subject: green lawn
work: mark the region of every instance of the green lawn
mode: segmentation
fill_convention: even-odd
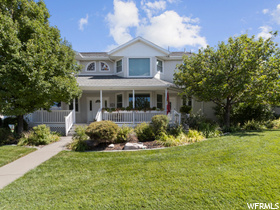
[[[0,146],[0,167],[17,159],[27,154],[36,150],[35,148],[29,148],[17,146]],[[0,206],[1,208],[1,204]]]
[[[247,203],[280,203],[280,131],[273,131],[240,133],[233,135],[205,141],[186,146],[175,147],[161,150],[148,151],[107,153],[103,152],[91,152],[81,153],[64,151],[59,154],[0,191],[0,209],[110,209],[138,209],[142,208],[153,209],[248,209]]]

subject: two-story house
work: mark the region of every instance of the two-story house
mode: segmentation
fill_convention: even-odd
[[[96,120],[111,120],[121,124],[135,124],[143,122],[149,122],[152,116],[158,114],[166,114],[170,108],[169,116],[173,121],[178,120],[179,116],[178,112],[184,101],[177,95],[180,91],[173,83],[173,75],[177,64],[182,63],[182,56],[185,54],[190,56],[192,53],[180,52],[170,52],[141,37],[138,37],[108,52],[91,52],[77,53],[76,58],[78,62],[83,68],[77,77],[77,81],[82,91],[82,96],[73,103],[69,104],[62,103],[60,109],[62,110],[54,110],[50,113],[45,111],[39,111],[29,116],[29,121],[35,123],[44,123],[57,128],[62,128],[67,133],[74,122],[87,124]],[[204,104],[192,100],[187,103],[193,106],[194,112],[204,108]],[[107,111],[103,108],[114,108]]]

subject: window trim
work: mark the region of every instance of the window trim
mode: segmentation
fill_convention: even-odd
[[[162,74],[164,74],[164,61],[160,59],[156,58],[156,72]],[[158,71],[157,69],[157,65],[158,67],[157,62],[158,60],[162,62],[162,71]]]
[[[96,72],[97,68],[96,61],[92,61],[88,63],[85,69],[85,72]],[[88,71],[88,66],[91,64],[94,63],[95,65],[95,70],[91,71]]]
[[[127,73],[128,77],[137,77],[142,78],[140,77],[144,78],[147,77],[151,77],[152,75],[152,61],[151,63],[152,59],[151,57],[128,57],[127,62]],[[148,73],[151,73],[147,76],[130,76],[129,73],[130,71],[129,66],[129,62],[131,58],[134,59],[140,59],[144,58],[149,59],[150,65],[150,72]]]
[[[77,98],[78,106],[78,111],[75,110],[75,113],[80,113],[81,108],[80,107],[80,100],[81,99]],[[69,105],[68,103],[68,110],[72,110],[70,108],[70,104],[74,101],[72,100],[70,103]]]
[[[110,72],[110,66],[108,65],[109,64],[103,61],[99,61],[99,65],[100,69],[99,67],[100,72]],[[103,63],[107,65],[109,69],[107,70],[102,70],[102,66],[101,63]]]
[[[140,94],[149,94],[150,96],[150,109],[151,107],[153,103],[152,104],[153,100],[152,102],[153,98],[152,97],[152,92],[150,91],[145,91],[147,92],[142,91],[140,92],[135,92],[135,95]],[[129,106],[129,95],[134,93],[129,91],[127,93],[127,106]]]
[[[115,64],[115,68],[116,74],[122,73],[123,71],[123,59],[118,59],[120,60],[116,60]],[[117,66],[118,68],[117,63],[117,62],[121,61],[122,61],[122,67],[121,65],[122,68],[120,72],[117,72]]]

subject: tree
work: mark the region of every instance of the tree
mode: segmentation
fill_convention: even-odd
[[[174,80],[175,84],[183,88],[183,93],[196,98],[201,101],[211,101],[224,109],[226,126],[230,126],[230,113],[233,104],[244,102],[256,103],[260,102],[275,103],[279,102],[280,80],[279,76],[280,66],[280,53],[276,43],[272,40],[278,34],[275,32],[272,37],[266,40],[262,38],[257,39],[253,36],[242,35],[238,37],[230,37],[227,43],[220,42],[216,48],[209,47],[199,50],[197,54],[183,57],[183,63],[177,66],[178,70],[174,75]]]
[[[5,115],[15,115],[18,119],[18,133],[22,132],[23,126],[23,116],[28,113],[31,113],[41,108],[49,110],[53,103],[59,101],[68,102],[72,99],[79,96],[81,92],[76,81],[75,76],[80,68],[75,61],[75,53],[68,42],[60,38],[60,33],[58,29],[49,25],[48,19],[50,16],[46,7],[43,1],[36,2],[32,0],[0,0],[0,112]]]

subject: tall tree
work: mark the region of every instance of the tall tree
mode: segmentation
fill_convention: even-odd
[[[255,103],[262,102],[275,103],[279,102],[280,85],[280,80],[279,76],[280,70],[280,51],[273,39],[278,34],[275,32],[272,37],[266,40],[262,38],[257,39],[253,36],[242,35],[238,37],[230,37],[227,43],[220,42],[216,48],[208,47],[200,50],[192,56],[184,56],[183,63],[177,66],[178,70],[174,75],[174,83],[182,87],[184,91],[183,93],[196,98],[201,101],[211,101],[224,109],[226,126],[230,126],[230,114],[232,105],[243,102],[248,102]]]
[[[16,115],[18,119],[18,132],[22,132],[23,126],[23,116],[28,113],[31,113],[41,108],[49,109],[54,102],[61,101],[68,102],[82,93],[79,88],[75,78],[79,68],[75,60],[75,53],[72,49],[71,45],[66,41],[61,39],[59,30],[55,27],[50,26],[48,19],[50,15],[43,1],[36,2],[32,0],[0,0],[0,112],[5,115]]]

